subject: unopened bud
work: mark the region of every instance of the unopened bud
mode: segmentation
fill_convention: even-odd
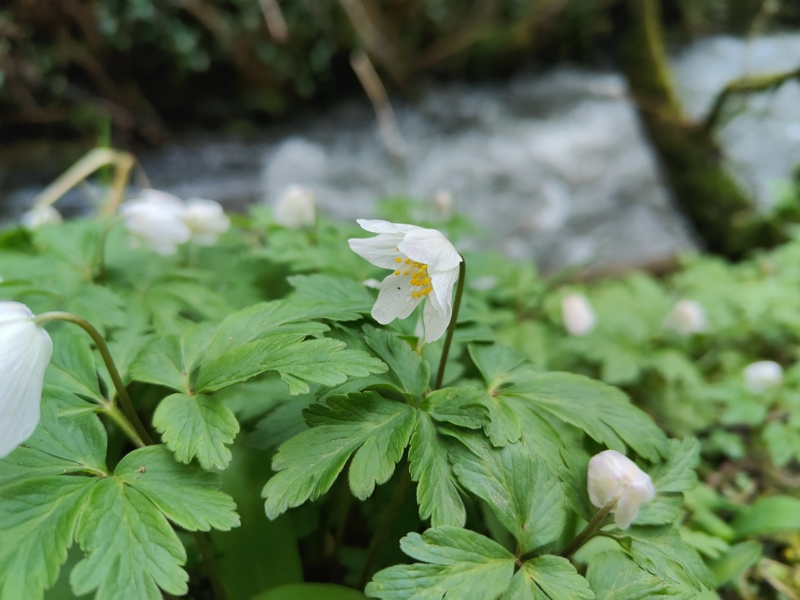
[[[316,205],[314,192],[304,186],[294,185],[287,189],[275,208],[275,221],[279,224],[291,229],[299,229],[314,226],[316,219]]]
[[[23,215],[21,221],[23,226],[30,230],[34,230],[49,224],[58,224],[62,222],[62,217],[58,210],[49,204],[35,207]]]
[[[767,389],[780,386],[783,380],[783,370],[780,364],[773,361],[758,361],[747,366],[744,370],[745,387],[749,391],[755,394],[763,394]]]
[[[587,298],[581,294],[571,294],[563,298],[562,303],[562,318],[566,329],[571,335],[582,336],[589,334],[596,326],[597,319],[593,309]]]
[[[655,495],[655,489],[650,476],[644,472],[632,461],[622,454],[614,450],[606,450],[594,456],[589,462],[587,483],[590,500],[593,505],[600,508],[616,497],[618,498],[616,505],[612,510],[615,516],[615,524],[621,529],[627,529],[636,517],[641,505],[651,500]]]
[[[664,323],[666,327],[675,331],[685,337],[705,331],[707,327],[707,320],[705,310],[701,304],[692,300],[680,300],[667,316]]]

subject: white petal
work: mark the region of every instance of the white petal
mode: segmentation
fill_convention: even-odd
[[[421,298],[412,298],[411,275],[402,275],[397,276],[392,273],[383,280],[377,300],[373,307],[371,314],[375,320],[382,324],[386,324],[397,318],[403,319],[409,316],[420,302]]]
[[[402,241],[404,234],[400,233],[392,233],[390,234],[381,234],[372,238],[352,238],[348,240],[351,249],[360,256],[375,265],[384,268],[396,269],[401,267],[396,258],[406,258],[397,249],[398,244]]]
[[[446,271],[457,268],[462,259],[450,241],[438,230],[418,228],[407,233],[402,241],[398,246],[400,251],[416,261],[428,265],[429,270]]]
[[[405,224],[397,224],[382,220],[378,220],[358,219],[357,222],[364,230],[374,233],[407,233],[415,230],[419,230],[423,228],[417,226]]]
[[[293,185],[288,188],[281,197],[276,205],[274,213],[276,222],[285,227],[293,229],[299,229],[313,226],[316,220],[316,207],[315,196],[312,190],[303,186]]]
[[[433,292],[436,296],[438,305],[444,307],[451,308],[453,299],[453,288],[458,278],[459,272],[458,268],[440,272],[429,268],[428,272],[431,278],[431,284],[433,288]]]
[[[432,294],[430,294],[424,308],[425,338],[427,343],[431,343],[439,339],[446,331],[451,319],[452,314],[452,310],[450,306],[446,306],[444,310],[437,304]]]
[[[6,456],[31,435],[38,424],[44,374],[52,353],[52,342],[46,331],[35,324],[30,316],[20,316],[18,303],[0,302],[0,458]]]
[[[614,511],[615,524],[621,529],[627,529],[636,517],[637,516],[640,504],[628,496],[624,494],[618,502]]]
[[[230,220],[224,213],[221,205],[215,201],[197,198],[193,198],[186,201],[186,210],[183,217],[184,222],[194,235],[196,241],[201,245],[211,245],[215,243],[218,236],[228,230],[230,226]]]

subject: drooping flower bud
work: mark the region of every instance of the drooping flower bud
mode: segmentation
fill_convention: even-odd
[[[632,461],[622,454],[614,450],[606,450],[591,458],[588,468],[588,490],[591,503],[599,509],[619,494],[617,505],[611,510],[615,515],[615,524],[621,529],[627,529],[636,517],[641,505],[651,500],[655,495],[655,489],[650,477]]]
[[[186,201],[186,208],[184,216],[184,222],[192,232],[192,238],[198,245],[207,246],[215,244],[219,236],[230,228],[230,220],[224,213],[222,206],[217,201],[196,198],[192,198]]]
[[[562,318],[566,329],[571,335],[580,336],[588,335],[596,326],[597,320],[594,310],[586,297],[581,294],[570,294],[563,298],[562,303]]]
[[[313,226],[316,220],[316,205],[314,193],[309,189],[300,185],[295,185],[288,188],[275,207],[275,221],[279,224],[291,229],[299,229]]]
[[[158,190],[146,189],[141,192],[138,198],[123,204],[119,211],[123,217],[125,225],[132,236],[131,240],[134,247],[144,244],[158,254],[165,256],[175,254],[178,246],[189,241],[192,232],[183,220],[186,212],[186,207],[182,200],[170,194]]]
[[[26,305],[17,302],[0,301],[0,458],[4,457],[32,435],[38,423],[45,371],[52,354],[52,342],[47,332],[34,321],[34,315]]]
[[[780,386],[783,380],[783,370],[780,364],[769,360],[755,362],[747,366],[744,370],[744,374],[745,386],[747,390],[755,394],[763,394],[767,389]]]
[[[706,330],[707,326],[707,319],[705,310],[701,304],[692,300],[679,300],[667,316],[664,322],[666,327],[675,331],[682,336],[687,337],[695,333],[700,333]]]
[[[42,205],[33,208],[22,216],[21,222],[24,227],[30,230],[34,230],[48,224],[58,224],[62,222],[62,217],[58,210],[50,205]]]

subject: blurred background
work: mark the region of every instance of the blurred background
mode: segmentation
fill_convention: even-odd
[[[371,215],[377,199],[406,195],[444,212],[466,212],[486,231],[473,244],[498,248],[513,258],[533,258],[546,273],[577,264],[605,275],[636,267],[669,270],[678,254],[701,249],[734,258],[785,240],[800,217],[800,2],[793,0],[282,0],[6,0],[0,13],[0,216],[7,221],[24,212],[47,184],[92,148],[108,146],[132,152],[139,160],[132,177],[135,185],[217,200],[238,211],[255,202],[273,203],[293,184],[311,188],[324,215],[348,219]],[[84,211],[110,175],[103,172],[58,202],[67,216]]]

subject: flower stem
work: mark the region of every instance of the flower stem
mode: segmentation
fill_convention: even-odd
[[[121,411],[112,402],[107,402],[101,411],[117,424],[117,425],[137,447],[141,448],[147,446],[137,431]]]
[[[76,324],[86,331],[95,343],[108,370],[120,401],[124,415],[133,428],[144,445],[152,445],[153,441],[136,413],[127,391],[107,345],[103,337],[93,325],[83,318],[68,312],[54,311],[39,315],[34,319],[37,323],[42,324],[52,321],[63,321]],[[106,411],[109,416],[114,417],[110,412]]]
[[[434,390],[441,389],[448,357],[452,341],[453,335],[457,325],[457,319],[463,294],[466,269],[466,261],[462,258],[459,268],[459,275],[452,316],[448,327],[443,349],[438,369]]]
[[[614,496],[600,508],[600,509],[592,518],[586,526],[567,546],[559,555],[565,558],[568,558],[584,545],[588,541],[593,537],[603,524],[603,522],[610,513],[615,507],[625,490],[625,486],[620,486]]]

